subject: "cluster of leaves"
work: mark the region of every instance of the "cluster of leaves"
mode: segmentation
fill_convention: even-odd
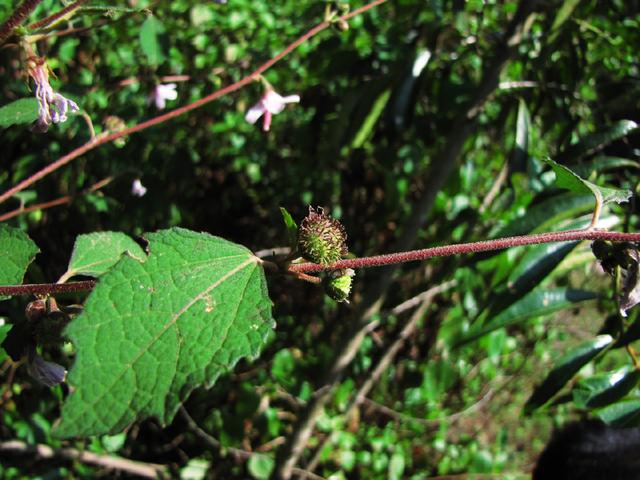
[[[475,91],[496,41],[516,8],[516,3],[402,1],[383,5],[351,20],[350,28],[312,38],[265,75],[280,91],[301,93],[301,106],[277,117],[268,136],[244,121],[245,111],[261,93],[257,85],[118,143],[95,150],[6,203],[27,206],[69,194],[75,201],[65,207],[31,211],[0,227],[0,284],[47,281],[81,276],[99,278],[99,287],[88,297],[76,294],[58,297],[59,304],[85,303],[81,314],[69,313],[68,344],[39,348],[38,353],[71,369],[67,384],[50,389],[35,382],[4,353],[1,437],[57,447],[68,446],[167,465],[184,478],[201,478],[207,473],[225,478],[268,478],[274,465],[274,448],[286,438],[334,359],[336,345],[349,329],[355,307],[330,301],[317,287],[281,279],[270,282],[268,299],[262,261],[250,252],[288,243],[278,214],[281,205],[302,219],[308,204],[328,206],[349,232],[350,250],[361,256],[385,252],[402,230],[426,182],[425,174]],[[346,375],[324,409],[306,451],[319,474],[333,477],[422,478],[431,474],[513,472],[531,463],[554,422],[585,411],[616,425],[634,423],[640,418],[639,376],[633,346],[640,333],[634,310],[626,320],[616,313],[620,282],[601,271],[586,243],[513,248],[500,254],[458,258],[403,267]],[[637,190],[637,20],[626,2],[566,1],[558,12],[544,5],[465,144],[459,167],[447,181],[413,244],[423,246],[589,226],[595,191],[604,200],[621,200],[620,194],[594,187],[604,184]],[[139,1],[129,8],[99,8],[88,3],[62,24],[77,33],[63,36],[39,31],[38,49],[58,76],[56,88],[75,100],[93,120],[97,135],[112,127],[114,116],[130,126],[155,114],[147,98],[164,76],[187,75],[177,86],[179,104],[186,103],[240,79],[324,16],[324,3],[235,1],[201,4],[178,0],[153,4]],[[15,49],[2,49],[0,126],[7,161],[0,178],[4,190],[90,137],[80,115],[40,136],[25,128],[37,115]],[[402,303],[435,285],[449,285],[421,311],[413,330],[358,410],[349,406],[410,318]],[[0,468],[7,479],[50,474],[92,476],[98,468],[56,460],[28,466],[18,460]],[[20,343],[10,332],[25,324],[25,301],[15,297],[1,303],[3,346]],[[638,229],[637,207],[622,209],[614,204],[599,216],[598,227]],[[355,282],[352,305],[357,305],[378,273],[370,269]],[[58,1],[44,0],[32,16],[39,19],[59,8]],[[139,177],[149,190],[142,199],[131,195],[130,184]],[[107,176],[115,179],[97,193],[86,189]],[[186,398],[185,415],[174,416]],[[555,188],[555,176],[570,193]]]

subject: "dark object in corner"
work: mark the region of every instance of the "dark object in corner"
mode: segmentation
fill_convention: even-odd
[[[534,480],[640,480],[640,427],[616,429],[607,426],[600,421],[590,420],[571,424],[555,434],[540,456],[532,476]]]

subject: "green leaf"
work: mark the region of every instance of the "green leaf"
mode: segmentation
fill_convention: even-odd
[[[579,290],[575,290],[564,288],[556,289],[538,289],[531,292],[518,301],[499,313],[488,322],[465,333],[455,342],[455,346],[459,346],[479,338],[497,329],[523,322],[531,318],[552,313],[566,308],[573,307],[577,303],[596,298],[595,293]]]
[[[598,156],[578,164],[572,165],[572,170],[577,174],[583,177],[588,177],[595,172],[600,173],[609,170],[621,169],[626,168],[631,168],[637,170],[640,168],[640,162],[631,159],[612,156]]]
[[[632,194],[631,190],[621,189],[616,189],[600,187],[582,178],[565,166],[561,165],[550,159],[543,160],[552,167],[556,175],[556,183],[558,187],[567,189],[577,193],[584,193],[591,192],[595,197],[602,205],[610,202],[622,203],[628,201]]]
[[[603,422],[616,427],[622,427],[630,425],[636,425],[640,419],[640,399],[628,399],[616,403],[595,411],[595,413]]]
[[[2,345],[8,333],[11,329],[13,325],[6,324],[2,324],[4,325],[0,325],[0,345]],[[4,360],[8,358],[8,354],[5,350],[5,349],[0,347],[0,362],[4,362]]]
[[[570,17],[574,10],[580,2],[580,0],[565,0],[560,8],[557,13],[551,28],[551,35],[547,42],[552,43],[558,35],[558,30]]]
[[[181,402],[198,386],[211,387],[219,376],[233,367],[241,357],[256,357],[274,325],[261,261],[244,247],[207,234],[176,228],[148,234],[149,254],[144,263],[126,255],[103,276],[85,304],[85,309],[67,328],[65,332],[75,345],[78,353],[68,378],[71,392],[62,410],[61,421],[55,432],[58,437],[82,436],[118,432],[136,420],[155,415],[163,425],[171,421]]]
[[[612,343],[614,339],[609,335],[600,335],[594,339],[583,343],[568,353],[561,357],[552,370],[542,383],[541,385],[536,388],[524,407],[525,412],[529,413],[543,405],[557,393],[578,371]]]
[[[166,58],[164,54],[160,40],[160,35],[165,32],[165,28],[162,22],[154,16],[150,15],[146,19],[141,28],[139,36],[141,47],[151,65],[157,65],[163,62]]]
[[[105,273],[120,260],[121,256],[127,254],[142,262],[145,260],[145,253],[135,241],[125,234],[120,232],[97,232],[89,234],[81,235],[77,237],[67,271],[61,277],[60,282],[77,275],[82,275],[94,277],[99,277]]]
[[[289,246],[294,250],[297,246],[298,227],[292,216],[290,214],[284,207],[279,207],[287,230],[287,235]]]
[[[261,454],[253,454],[250,458],[247,465],[248,470],[252,477],[258,480],[268,480],[274,467],[275,463],[273,458],[267,455]]]
[[[615,371],[600,374],[580,380],[572,392],[574,402],[578,408],[592,408],[603,407],[619,400],[629,393],[640,381],[640,371],[628,367],[624,367]]]
[[[38,104],[35,97],[29,97],[16,100],[4,106],[0,107],[0,127],[8,127],[15,124],[33,123],[38,117]]]
[[[33,241],[21,230],[0,224],[0,285],[10,285],[21,284],[26,270],[35,257],[39,250]],[[0,296],[0,301],[10,297],[5,296]]]

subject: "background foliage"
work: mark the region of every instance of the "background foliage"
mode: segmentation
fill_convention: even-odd
[[[8,222],[28,233],[42,251],[27,273],[26,282],[54,281],[66,271],[77,235],[98,231],[121,231],[133,236],[175,226],[208,232],[256,250],[288,244],[279,209],[284,206],[299,222],[310,205],[322,205],[346,226],[351,251],[360,256],[385,253],[402,230],[428,179],[424,176],[474,92],[517,5],[510,2],[396,0],[354,18],[346,32],[336,27],[305,43],[264,75],[280,94],[301,94],[302,102],[277,116],[268,135],[244,121],[244,113],[263,94],[259,82],[183,116],[87,154],[13,198],[6,208],[35,204],[65,195],[76,196],[69,206],[33,211]],[[634,423],[640,411],[636,366],[627,348],[637,338],[636,313],[624,320],[618,316],[612,279],[600,270],[586,242],[511,249],[502,253],[446,258],[402,267],[376,321],[318,421],[300,466],[304,467],[317,454],[316,474],[333,478],[415,478],[467,472],[525,477],[554,426],[587,411],[612,423]],[[482,112],[453,173],[447,180],[414,244],[418,247],[587,226],[593,206],[592,196],[558,190],[543,159],[549,156],[595,183],[638,190],[638,122],[638,6],[636,1],[538,1],[538,14]],[[6,359],[3,368],[1,438],[107,453],[167,466],[172,474],[186,478],[268,478],[275,455],[328,368],[367,285],[376,282],[376,269],[358,272],[350,305],[334,303],[316,286],[275,277],[268,280],[277,328],[257,361],[240,363],[209,390],[195,390],[184,405],[191,418],[179,414],[167,427],[151,418],[117,434],[63,442],[50,434],[59,415],[67,387],[44,388]],[[115,115],[130,126],[158,113],[147,99],[160,76],[187,75],[169,109],[192,101],[242,78],[324,17],[325,2],[231,0],[226,4],[177,0],[170,2],[130,1],[127,8],[99,8],[91,2],[63,26],[79,29],[71,35],[49,36],[37,44],[55,73],[54,87],[78,102],[99,134]],[[0,130],[3,149],[0,183],[4,190],[89,139],[89,130],[80,115],[40,135],[19,124]],[[410,309],[393,308],[438,284],[446,287],[423,308],[409,336],[359,408],[347,410],[353,397],[411,317]],[[104,469],[57,458],[29,464],[9,456],[0,469],[5,478],[101,475]],[[1,104],[30,96],[18,48],[0,49]],[[600,226],[635,231],[638,225],[637,203],[607,208]],[[6,325],[24,321],[25,299],[0,303]],[[69,344],[44,350],[44,355],[70,367],[76,352]],[[30,19],[42,18],[62,7],[60,1],[44,0]],[[148,189],[144,198],[131,195],[131,182],[138,177]],[[83,193],[87,187],[111,175],[114,180],[97,192]],[[416,58],[432,53],[425,67],[417,71]],[[74,295],[57,301],[67,304],[83,301]],[[9,15],[12,5],[3,5],[0,20]],[[233,450],[256,452],[249,459]]]

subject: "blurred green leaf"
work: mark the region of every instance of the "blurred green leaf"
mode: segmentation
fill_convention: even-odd
[[[268,480],[273,470],[275,463],[273,458],[269,456],[264,454],[254,453],[249,459],[247,466],[248,470],[252,477],[258,480]]]
[[[607,127],[580,139],[580,141],[571,145],[558,156],[567,162],[574,162],[583,156],[591,154],[600,150],[611,143],[615,141],[623,138],[638,128],[637,122],[629,120],[620,120]]]
[[[38,117],[38,103],[36,97],[31,97],[27,98],[22,98],[0,107],[0,127],[6,127],[17,124],[33,123]]]
[[[140,30],[139,38],[141,47],[148,60],[149,64],[154,65],[158,65],[166,59],[160,40],[160,35],[164,33],[166,30],[162,22],[152,15],[149,15],[144,22]]]
[[[572,392],[574,402],[578,408],[594,408],[603,407],[619,400],[629,393],[640,381],[640,371],[628,367],[624,367],[615,371],[598,374],[581,380],[577,383]]]
[[[389,100],[391,93],[391,89],[386,89],[375,99],[368,114],[365,118],[360,128],[356,134],[351,144],[351,148],[360,148],[369,137],[376,123],[383,112]]]
[[[615,427],[621,427],[637,425],[640,418],[640,399],[634,399],[627,399],[605,407],[601,409],[596,410],[595,414],[604,422]]]
[[[525,405],[524,409],[525,413],[530,413],[543,405],[548,401],[585,365],[595,358],[595,357],[612,343],[614,339],[609,335],[600,335],[594,339],[583,343],[566,354],[561,357],[542,383],[534,391]]]
[[[518,301],[488,320],[485,324],[472,328],[466,332],[455,342],[455,346],[459,346],[477,339],[499,328],[520,323],[537,316],[546,315],[567,308],[575,306],[575,304],[596,298],[595,294],[587,291],[562,288],[555,289],[537,289],[531,292]]]

